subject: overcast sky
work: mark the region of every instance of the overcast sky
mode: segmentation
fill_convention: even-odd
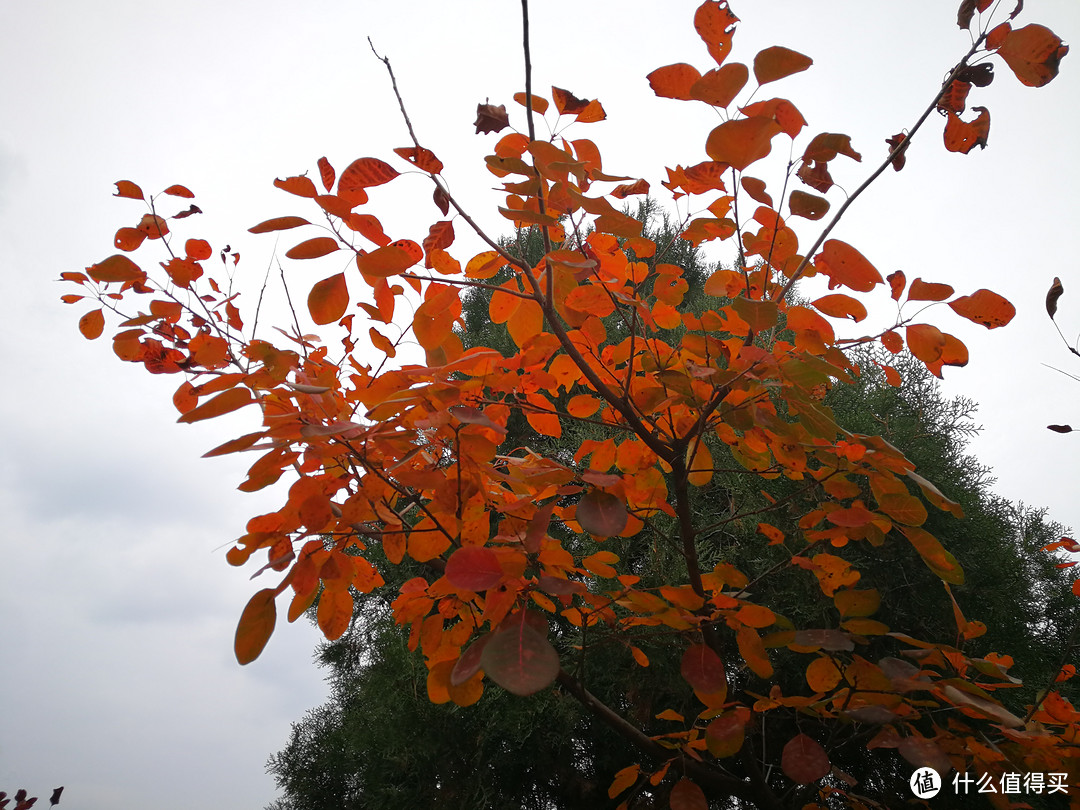
[[[409,143],[382,66],[368,50],[368,35],[392,61],[421,141],[443,158],[452,189],[495,234],[506,229],[482,161],[497,137],[472,135],[476,104],[488,98],[517,112],[510,95],[522,89],[518,5],[512,2],[249,2],[38,1],[0,4],[0,350],[6,370],[0,406],[0,500],[3,586],[0,600],[0,790],[24,787],[40,797],[66,784],[62,806],[91,810],[260,808],[276,795],[264,761],[287,741],[289,725],[327,694],[311,656],[318,634],[302,623],[281,626],[259,661],[241,669],[231,655],[234,625],[255,584],[222,557],[249,517],[275,507],[270,497],[236,492],[248,459],[199,459],[224,438],[254,429],[255,411],[245,410],[219,425],[179,426],[169,398],[178,383],[116,360],[106,338],[88,344],[75,329],[84,306],[63,307],[57,277],[110,255],[114,230],[142,216],[138,203],[111,198],[115,180],[133,180],[151,192],[179,182],[194,190],[205,215],[187,220],[181,232],[241,251],[237,282],[251,303],[275,245],[273,236],[251,237],[244,229],[274,215],[312,213],[300,200],[273,189],[272,178],[310,171],[324,154],[340,169],[359,156],[380,156]],[[1008,296],[1019,309],[1014,325],[989,333],[940,307],[931,320],[970,344],[971,366],[947,371],[949,390],[976,398],[985,430],[973,447],[996,472],[1000,494],[1042,507],[1065,524],[1080,525],[1074,469],[1078,437],[1052,435],[1046,424],[1080,420],[1077,385],[1040,362],[1080,373],[1045,317],[1042,298],[1055,274],[1066,283],[1060,318],[1071,336],[1080,331],[1077,212],[1080,57],[1066,57],[1060,78],[1040,91],[1022,87],[1005,69],[969,102],[991,109],[990,148],[965,156],[944,153],[937,116],[909,151],[907,169],[883,177],[833,233],[857,246],[885,274],[897,269],[970,292],[985,286]],[[743,18],[732,58],[748,62],[761,47],[780,43],[814,57],[814,68],[772,87],[795,102],[814,131],[844,132],[865,156],[864,164],[834,164],[837,182],[853,189],[885,152],[884,139],[911,125],[970,41],[955,25],[954,2],[906,2],[741,0],[733,8]],[[709,58],[691,26],[695,2],[549,2],[533,7],[535,86],[542,95],[553,84],[604,103],[609,121],[570,130],[599,144],[607,172],[646,177],[663,202],[663,166],[703,161],[704,138],[717,119],[711,111],[653,96],[643,76],[661,65],[686,60],[706,70]],[[404,177],[375,199],[397,208],[375,210],[394,238],[422,239],[433,216],[429,186]],[[1073,0],[1029,0],[1021,22],[1044,22],[1068,42],[1080,33],[1080,6]],[[323,277],[305,267],[291,270],[307,282]],[[762,175],[775,193],[779,175]],[[805,246],[816,234],[800,225]]]

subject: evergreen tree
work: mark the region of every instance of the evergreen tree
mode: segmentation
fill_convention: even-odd
[[[573,809],[608,807],[607,785],[632,754],[558,688],[524,701],[490,688],[475,706],[434,705],[427,698],[423,661],[390,618],[389,606],[371,594],[362,599],[354,625],[341,640],[320,647],[318,661],[329,673],[331,700],[294,725],[290,742],[268,764],[285,794],[271,810],[314,810],[318,808],[504,807]],[[922,363],[889,357],[905,378],[901,388],[890,386],[876,364],[885,358],[856,350],[857,382],[823,393],[823,404],[848,431],[876,435],[899,447],[967,516],[960,522],[931,510],[926,525],[958,558],[966,571],[966,581],[951,592],[966,619],[985,622],[992,630],[967,641],[965,650],[986,654],[1002,648],[1023,652],[1023,687],[1010,703],[1019,715],[1056,672],[1077,616],[1066,575],[1043,548],[1063,532],[1040,511],[1014,505],[991,492],[991,472],[966,453],[975,406],[970,400],[945,397]],[[657,736],[673,729],[664,712],[695,713],[686,696],[669,692],[680,663],[668,627],[643,624],[631,647],[598,628],[561,627],[553,640],[575,658],[592,692]],[[768,521],[784,532],[796,529],[800,496],[817,483],[775,478],[767,492],[749,491],[759,485],[719,441],[709,445],[716,470],[709,484],[694,494],[693,508],[713,530],[701,544],[704,568],[727,561],[741,569],[783,564],[791,555],[762,538],[755,509],[790,502],[790,512],[769,511]],[[945,643],[959,643],[956,625],[939,620],[951,614],[948,591],[907,544],[890,544],[881,548],[853,549],[868,587],[876,587],[882,600],[874,618],[899,631]],[[665,582],[664,568],[679,558],[658,553],[673,534],[673,517],[659,514],[634,538],[610,538],[602,545],[626,560],[642,560],[634,572],[645,582]],[[881,799],[904,789],[910,773],[861,746],[834,753],[837,767],[864,776],[860,792]],[[654,243],[672,245],[665,261],[679,261],[695,281],[686,296],[705,299],[704,282],[710,270],[674,226],[646,204],[638,211]],[[527,445],[571,462],[583,442],[600,435],[581,423],[558,439],[538,435],[523,418],[510,424],[502,453]],[[799,598],[812,585],[794,569],[771,580],[772,600],[785,593],[784,615],[797,627],[834,626],[835,617],[805,615],[813,600]],[[487,318],[490,289],[476,286],[464,300],[462,342],[499,348],[500,325]],[[806,658],[783,648],[772,653],[785,695],[805,689]],[[536,261],[542,252],[536,232],[522,231],[503,247]],[[729,672],[732,688],[758,694],[768,690],[751,671]],[[626,335],[618,312],[605,320],[610,344]],[[773,727],[759,744],[781,746],[794,730]],[[642,779],[633,808],[653,807],[652,786]],[[872,635],[856,653],[876,661]],[[630,666],[630,656],[648,656],[646,670]],[[867,740],[879,727],[867,722]],[[566,404],[552,394],[557,409]],[[641,554],[643,542],[655,547]]]

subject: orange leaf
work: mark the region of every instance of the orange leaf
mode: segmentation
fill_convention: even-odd
[[[1040,87],[1048,83],[1057,75],[1060,61],[1068,52],[1069,48],[1052,31],[1038,24],[1031,24],[1020,29],[1011,31],[997,51],[1021,82],[1027,86]]]
[[[183,423],[189,423],[219,416],[236,410],[256,401],[247,388],[233,388],[222,393],[181,415],[177,421]]]
[[[844,589],[835,594],[834,603],[843,618],[869,616],[876,612],[880,604],[880,593],[875,589],[860,590]]]
[[[316,324],[323,325],[337,321],[346,311],[349,301],[349,296],[344,273],[338,273],[314,284],[308,296],[308,306],[312,319]]]
[[[614,798],[623,792],[637,781],[640,771],[640,764],[634,764],[618,771],[608,789],[608,794],[609,798]]]
[[[825,198],[798,190],[792,190],[789,199],[789,209],[792,215],[799,216],[812,220],[822,219],[831,206]]]
[[[779,124],[783,132],[793,139],[797,136],[806,123],[798,109],[789,101],[785,99],[772,99],[758,102],[739,108],[742,113],[748,117],[760,116],[772,118]]]
[[[101,308],[85,313],[79,320],[78,327],[83,336],[90,340],[96,339],[102,334],[104,327],[104,316]]]
[[[890,274],[886,277],[891,289],[891,298],[898,302],[906,286],[906,277],[903,271],[898,270]]]
[[[927,324],[914,324],[906,327],[906,337],[908,348],[916,358],[927,364],[934,363],[940,359],[945,345],[945,336],[937,327]]]
[[[297,244],[286,252],[286,257],[293,259],[310,259],[322,257],[338,250],[339,246],[337,240],[331,237],[317,237]]]
[[[754,58],[754,73],[759,85],[768,83],[808,69],[813,63],[812,59],[802,54],[780,46],[773,46],[760,51]]]
[[[312,198],[318,196],[318,192],[312,181],[306,177],[290,177],[283,180],[279,179],[274,179],[274,186],[286,191],[297,196]]]
[[[141,219],[137,229],[146,233],[147,237],[152,240],[162,238],[170,232],[167,222],[162,217],[151,214],[145,214]]]
[[[818,693],[828,692],[837,686],[841,679],[842,675],[836,663],[831,657],[819,656],[806,667],[805,676],[810,689]]]
[[[922,282],[921,278],[916,278],[912,282],[908,291],[908,300],[943,301],[953,294],[953,288],[947,284]]]
[[[234,649],[237,660],[242,665],[252,662],[259,656],[273,632],[276,621],[275,589],[263,589],[254,594],[245,607],[238,624],[235,636]]]
[[[731,50],[735,24],[740,20],[731,11],[726,1],[714,0],[706,0],[696,10],[694,18],[695,29],[706,44],[709,52],[719,66]]]
[[[772,118],[754,117],[745,119],[732,120],[722,123],[709,134],[706,143],[706,152],[713,161],[727,164],[740,171],[769,154],[771,150],[771,139],[782,130]]]
[[[493,277],[507,263],[497,251],[485,251],[473,257],[467,264],[465,270],[466,276],[473,279],[485,279]]]
[[[785,745],[782,752],[781,765],[785,774],[798,784],[808,784],[814,782],[828,774],[832,767],[827,754],[820,744],[805,734],[798,734]]]
[[[899,493],[885,493],[878,499],[880,509],[893,519],[903,524],[918,526],[923,524],[927,518],[927,511],[921,500],[905,492]]]
[[[400,147],[394,149],[394,152],[422,170],[434,174],[439,174],[444,168],[443,164],[435,155],[432,151],[422,147]]]
[[[109,257],[99,263],[87,268],[88,275],[97,282],[131,282],[145,279],[145,273],[127,257],[118,254]]]
[[[985,289],[980,289],[971,295],[958,298],[948,304],[958,314],[965,318],[988,328],[994,328],[1006,325],[1012,320],[1016,312],[1015,308],[1008,300],[993,292]]]
[[[973,107],[973,111],[979,112],[978,116],[972,122],[965,122],[955,113],[949,112],[944,131],[944,143],[947,150],[967,154],[976,146],[984,149],[986,145],[990,126],[990,116],[986,107]]]
[[[194,198],[194,194],[189,189],[182,185],[174,184],[165,189],[163,193],[167,195],[185,198]]]
[[[601,284],[589,284],[575,287],[564,300],[565,306],[583,313],[594,315],[598,317],[605,317],[615,311],[615,305],[609,290]]]
[[[113,196],[142,200],[144,199],[144,195],[140,187],[136,184],[130,181],[122,180],[115,183],[117,190]]]
[[[692,97],[690,93],[691,88],[701,75],[697,69],[687,63],[678,63],[659,68],[648,74],[647,78],[655,94],[660,97],[684,100],[690,100]]]
[[[842,285],[860,292],[869,292],[878,284],[884,281],[875,267],[856,249],[844,242],[833,239],[825,242],[821,253],[813,258],[818,271],[830,276],[830,287]]]
[[[832,317],[840,318],[849,317],[858,322],[867,317],[867,311],[864,305],[858,300],[843,294],[832,294],[821,297],[813,302],[813,306],[823,313]]]
[[[902,531],[933,573],[946,582],[957,585],[962,585],[964,581],[963,570],[953,555],[943,548],[940,542],[926,531],[918,527],[900,526]]]
[[[147,237],[146,232],[135,228],[123,227],[116,232],[114,239],[114,246],[126,252],[132,251],[138,248]]]
[[[420,245],[410,240],[398,240],[398,241],[377,249],[369,253],[358,255],[356,261],[358,269],[365,275],[380,278],[384,278],[401,273],[413,266],[423,258],[423,250]]]
[[[270,219],[248,229],[250,233],[258,234],[289,229],[308,224],[310,224],[306,219],[296,216],[284,216]]]
[[[384,184],[396,178],[400,173],[387,163],[377,158],[361,158],[354,161],[342,172],[338,182],[339,193],[348,192]]]
[[[707,72],[694,82],[690,90],[691,97],[717,107],[728,107],[746,83],[749,75],[747,67],[740,63],[730,63],[721,67]]]
[[[541,115],[547,111],[549,105],[547,100],[532,93],[531,98],[531,103],[533,111]],[[518,92],[513,95],[514,100],[522,106],[527,107],[530,100],[524,92]]]
[[[340,638],[348,628],[352,620],[354,605],[353,597],[347,588],[325,588],[319,596],[319,604],[317,610],[317,622],[325,637],[331,641]]]

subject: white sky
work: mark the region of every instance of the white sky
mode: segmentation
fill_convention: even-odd
[[[65,784],[64,804],[88,810],[184,809],[194,806],[260,808],[275,795],[263,762],[286,742],[290,722],[324,699],[325,688],[309,657],[318,635],[307,625],[281,625],[259,662],[240,669],[230,651],[235,623],[255,584],[223,561],[223,549],[270,500],[236,492],[248,459],[200,460],[203,451],[253,426],[254,410],[221,425],[178,426],[169,398],[180,379],[152,377],[111,355],[108,336],[90,345],[75,330],[80,308],[60,305],[58,275],[106,257],[115,228],[138,221],[139,204],[110,197],[114,180],[131,179],[150,192],[180,182],[193,189],[205,216],[188,219],[180,231],[242,252],[238,281],[251,302],[275,244],[272,236],[252,237],[244,229],[273,215],[313,213],[303,202],[272,188],[272,178],[312,170],[322,154],[338,166],[409,144],[382,67],[369,52],[366,36],[391,57],[420,139],[443,159],[452,188],[495,234],[506,229],[482,161],[496,137],[471,135],[476,104],[487,97],[517,112],[510,95],[523,88],[517,2],[251,2],[40,1],[0,4],[0,353],[7,370],[0,410],[0,501],[3,587],[0,594],[0,789],[27,788],[40,797]],[[1044,315],[1042,298],[1055,274],[1066,283],[1059,319],[1080,332],[1075,140],[1080,63],[1066,57],[1060,78],[1040,91],[1022,87],[1000,64],[996,81],[968,101],[991,109],[989,148],[966,157],[944,153],[939,119],[912,146],[904,172],[884,176],[833,234],[858,246],[880,269],[953,284],[960,293],[990,287],[1014,301],[1019,313],[1012,326],[989,334],[940,306],[932,321],[969,343],[973,360],[966,370],[947,370],[950,390],[977,398],[986,430],[974,448],[996,470],[1002,495],[1051,508],[1052,517],[1080,527],[1073,466],[1078,438],[1048,433],[1049,422],[1077,422],[1077,384],[1039,365],[1043,361],[1080,373]],[[796,103],[815,131],[849,133],[865,163],[834,163],[834,178],[853,189],[885,152],[883,139],[912,124],[969,40],[954,25],[956,3],[933,0],[896,4],[847,1],[735,0],[742,22],[732,58],[748,62],[761,47],[780,43],[814,57],[814,68],[766,89]],[[653,96],[643,76],[660,65],[685,60],[707,70],[709,58],[691,26],[695,2],[543,2],[533,7],[535,92],[555,84],[604,104],[610,120],[569,131],[598,142],[607,171],[646,177],[662,201],[663,165],[699,163],[712,112]],[[374,199],[399,203],[395,213],[374,209],[394,238],[421,239],[434,215],[428,184],[402,177]],[[1074,43],[1080,30],[1080,7],[1072,0],[1029,0],[1021,22],[1041,22]],[[307,265],[289,271],[309,282],[330,274]],[[799,223],[803,246],[817,234]],[[757,173],[777,192],[779,176]]]

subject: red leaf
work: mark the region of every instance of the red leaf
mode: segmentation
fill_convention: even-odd
[[[1058,73],[1060,60],[1068,53],[1069,49],[1052,31],[1038,24],[1030,24],[1023,28],[1011,31],[997,51],[1020,81],[1027,86],[1040,87],[1050,82]]]
[[[497,585],[502,579],[503,573],[496,555],[490,548],[478,546],[465,546],[454,551],[446,562],[445,577],[456,587],[476,592],[484,591]]]
[[[951,766],[951,762],[948,756],[934,741],[918,736],[908,736],[903,739],[897,747],[898,752],[912,765],[917,768],[930,767],[942,774],[947,773]]]
[[[79,320],[78,327],[83,336],[91,340],[98,338],[102,334],[104,327],[104,318],[102,309],[101,308],[85,313]]]
[[[903,271],[898,270],[888,275],[887,280],[891,289],[891,298],[898,302],[906,286],[906,277]]]
[[[594,489],[586,493],[577,505],[576,518],[583,530],[598,536],[616,536],[626,527],[628,515],[625,505],[621,499],[610,493]]]
[[[710,694],[720,692],[727,689],[726,673],[723,662],[713,649],[704,643],[697,643],[690,646],[684,653],[681,660],[680,671],[684,679],[697,691],[704,694]]]
[[[344,315],[349,303],[349,295],[344,273],[338,273],[314,284],[308,296],[308,306],[312,319],[316,324],[323,325],[335,322]]]
[[[463,652],[451,671],[450,682],[453,686],[457,686],[467,681],[481,669],[481,662],[483,650],[491,636],[487,635],[476,640]]]
[[[980,289],[971,295],[961,297],[949,302],[949,306],[960,316],[989,328],[994,328],[1006,325],[1012,320],[1016,313],[1015,307],[1006,299],[990,290]]]
[[[234,644],[234,649],[237,660],[242,665],[252,662],[259,656],[273,632],[276,621],[275,589],[263,589],[252,596],[243,611],[237,627]]]
[[[258,234],[289,229],[308,224],[310,224],[306,219],[296,216],[286,216],[267,220],[259,224],[248,229],[250,233]]]
[[[965,122],[955,113],[949,112],[944,132],[944,144],[947,150],[967,154],[976,146],[986,148],[990,122],[990,116],[986,107],[975,107],[972,109],[980,114],[972,122]]]
[[[165,189],[163,193],[167,195],[191,199],[195,196],[189,189],[182,185],[175,184],[177,185],[172,185]]]
[[[208,259],[212,257],[213,251],[210,245],[207,241],[200,239],[188,239],[185,243],[185,251],[187,258],[196,261],[200,261]]]
[[[708,810],[708,803],[702,789],[692,781],[684,777],[679,780],[672,788],[669,798],[669,805],[672,810]]]
[[[423,241],[422,246],[426,254],[428,254],[425,266],[430,268],[431,264],[431,251],[438,249],[444,249],[448,247],[453,243],[455,236],[452,221],[441,221],[435,223],[430,226],[428,235]]]
[[[481,665],[487,675],[503,688],[516,695],[527,696],[547,687],[557,678],[560,668],[560,661],[557,653],[544,634],[535,627],[538,622],[527,618],[528,611],[521,611],[506,621],[502,628],[489,636],[481,655]],[[540,620],[546,627],[546,621],[541,616]]]
[[[336,177],[336,173],[333,167],[329,162],[326,157],[320,157],[317,162],[320,173],[320,178],[324,188],[329,193],[333,187]]]
[[[785,774],[798,784],[808,784],[814,782],[828,774],[832,767],[827,754],[820,744],[805,734],[799,734],[790,740],[784,747],[782,753],[781,765]]]
[[[286,257],[293,259],[310,259],[322,257],[338,250],[339,246],[337,240],[331,237],[317,237],[300,243],[286,252]]]
[[[114,239],[114,246],[126,252],[132,251],[138,248],[147,237],[146,232],[135,228],[123,227],[116,232]]]
[[[312,198],[318,196],[318,192],[312,181],[306,177],[290,177],[283,180],[279,179],[274,179],[274,186],[286,191],[297,196]]]

